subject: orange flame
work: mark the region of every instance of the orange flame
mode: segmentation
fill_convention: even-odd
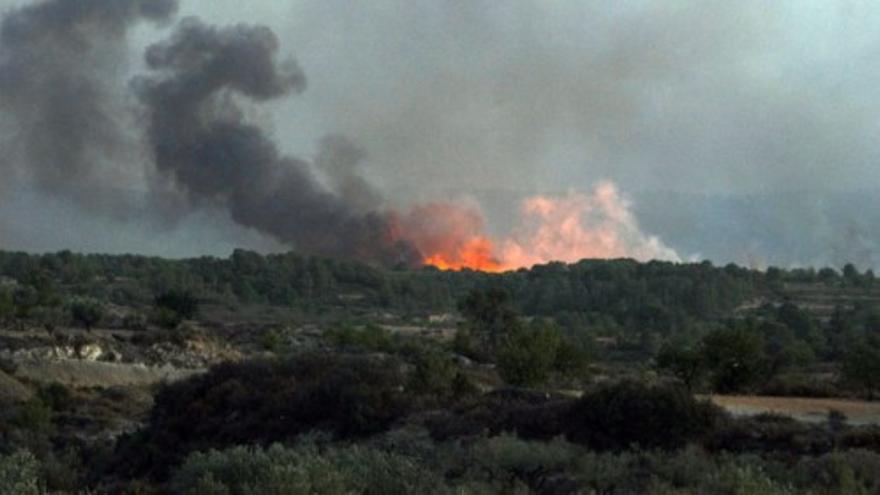
[[[422,255],[424,264],[447,270],[469,269],[490,272],[501,272],[553,261],[574,262],[584,258],[606,258],[631,257],[644,260],[653,259],[679,260],[678,255],[655,237],[644,234],[640,229],[627,201],[619,194],[615,185],[606,181],[596,185],[592,194],[572,193],[561,197],[535,196],[523,202],[519,224],[512,234],[497,244],[484,233],[482,216],[476,207],[443,203],[433,203],[414,207],[400,222],[400,235],[412,242]]]
[[[500,272],[504,270],[504,266],[497,260],[494,253],[495,249],[492,241],[485,237],[476,237],[465,241],[461,247],[452,253],[445,253],[437,252],[426,256],[422,262],[426,265],[431,265],[442,270],[454,270],[469,269],[488,272]]]
[[[399,236],[412,243],[422,255],[423,264],[431,265],[443,270],[451,270],[470,269],[491,272],[501,272],[503,267],[495,255],[496,250],[493,241],[483,234],[483,218],[476,207],[446,203],[429,203],[415,206],[405,215],[396,219],[396,228]]]

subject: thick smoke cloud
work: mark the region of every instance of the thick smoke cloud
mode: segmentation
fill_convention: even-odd
[[[715,261],[783,265],[856,262],[861,268],[880,267],[880,225],[871,217],[874,205],[854,198],[877,197],[880,183],[878,127],[880,66],[874,62],[880,42],[880,10],[875,2],[727,1],[720,0],[604,2],[597,1],[435,2],[428,0],[360,2],[327,0],[293,3],[275,24],[291,45],[296,46],[314,84],[308,99],[312,108],[296,108],[332,129],[357,138],[370,152],[371,177],[400,200],[471,195],[482,204],[490,228],[503,232],[515,223],[516,204],[535,193],[565,193],[570,187],[583,191],[598,180],[611,179],[632,199],[643,230],[658,236],[685,258],[698,255]]]
[[[176,217],[190,230],[189,217],[225,217],[211,234],[189,243],[167,238],[189,254],[225,254],[205,247],[215,238],[246,239],[245,246],[266,249],[295,245],[345,254],[358,238],[378,239],[366,258],[396,257],[384,208],[407,212],[413,203],[470,200],[479,204],[490,236],[506,235],[516,225],[517,207],[525,197],[583,192],[602,179],[614,181],[629,198],[644,234],[656,235],[681,256],[763,265],[858,263],[859,268],[880,267],[880,228],[877,219],[880,173],[878,65],[873,63],[880,40],[880,10],[869,0],[838,2],[685,0],[668,2],[378,0],[374,2],[331,0],[274,1],[182,0],[179,16],[195,15],[215,24],[267,24],[281,39],[272,56],[284,59],[290,49],[304,70],[276,65],[258,81],[237,76],[194,72],[209,50],[185,49],[199,64],[164,59],[184,56],[165,52],[182,34],[152,50],[152,69],[136,67],[145,47],[163,38],[176,5],[168,0],[0,0],[3,19],[0,52],[0,157],[5,198],[16,188],[23,199],[0,202],[0,243],[30,236],[38,249],[101,245],[101,228],[118,233],[119,219],[148,238]],[[204,101],[180,106],[193,114],[202,139],[239,139],[236,158],[204,156],[192,134],[163,152],[143,129],[160,117],[152,93],[156,85],[194,83],[197,76],[220,88],[188,88]],[[40,194],[79,215],[92,229],[60,234],[27,209],[42,208]],[[284,78],[307,72],[309,91],[294,99],[304,86]],[[133,95],[127,83],[133,75],[146,72]],[[244,35],[234,28],[218,31],[219,38]],[[199,152],[211,165],[191,167]],[[89,237],[88,243],[68,243],[77,235]],[[134,235],[130,250],[145,249]]]
[[[140,20],[164,22],[176,12],[176,0],[52,0],[14,10],[4,17],[0,26],[0,119],[3,131],[3,157],[0,165],[9,179],[18,176],[48,193],[72,198],[80,204],[95,208],[115,202],[113,188],[142,176],[142,170],[137,169],[136,138],[127,133],[128,125],[124,91],[113,84],[127,65],[126,31]]]
[[[367,184],[355,174],[353,168],[360,159],[359,151],[344,138],[332,137],[324,139],[318,161],[340,189],[335,193],[323,187],[304,161],[281,154],[272,139],[258,126],[248,122],[238,102],[242,98],[262,102],[304,90],[306,83],[304,73],[292,62],[277,64],[278,39],[265,27],[240,25],[219,30],[191,17],[183,21],[169,41],[153,45],[146,52],[147,65],[157,76],[137,80],[140,95],[149,115],[148,133],[158,170],[172,177],[176,186],[186,191],[193,202],[215,203],[226,208],[236,222],[255,228],[304,251],[390,263],[415,261],[409,248],[395,239],[391,223],[374,209],[378,205]]]
[[[222,30],[191,18],[183,20],[168,41],[147,47],[145,62],[151,73],[127,85],[130,53],[126,44],[130,29],[140,20],[167,22],[177,13],[177,0],[49,0],[12,10],[4,16],[0,30],[0,101],[5,154],[1,165],[7,173],[6,210],[35,205],[84,208],[83,216],[112,217],[154,228],[170,219],[176,224],[192,212],[225,209],[233,221],[304,251],[390,263],[411,262],[418,258],[407,244],[397,240],[387,217],[378,211],[382,199],[355,170],[364,153],[347,139],[336,135],[323,139],[315,165],[327,175],[328,188],[315,177],[310,163],[284,155],[261,127],[248,121],[245,100],[260,103],[303,91],[306,76],[293,62],[277,64],[278,40],[266,27],[240,25]],[[17,223],[47,216],[27,213],[16,222],[0,221],[4,237],[23,237]],[[46,197],[14,191],[32,186]]]

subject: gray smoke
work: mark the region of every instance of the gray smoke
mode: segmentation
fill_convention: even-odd
[[[880,227],[865,197],[880,197],[880,145],[878,128],[880,65],[874,63],[880,44],[880,13],[875,2],[860,0],[836,2],[685,0],[676,2],[524,1],[388,1],[303,0],[263,14],[299,53],[299,60],[307,67],[314,88],[297,111],[333,130],[355,137],[369,152],[370,177],[399,202],[472,195],[481,205],[495,234],[506,234],[521,199],[535,193],[565,194],[568,189],[588,190],[594,182],[608,178],[633,199],[640,226],[686,256],[697,255],[719,262],[747,262],[756,256],[779,266],[852,262],[863,268],[880,266]],[[299,121],[287,119],[278,124],[296,129]]]
[[[1,167],[8,177],[15,175],[33,183],[41,190],[53,195],[71,198],[80,204],[96,208],[113,204],[108,210],[114,210],[122,199],[109,197],[109,188],[139,175],[135,153],[137,138],[129,133],[124,91],[113,85],[126,65],[126,31],[139,20],[166,21],[176,12],[176,0],[51,0],[11,11],[4,17],[0,26],[0,124],[5,128]],[[95,190],[108,191],[97,195]]]
[[[349,204],[360,210],[373,210],[379,208],[383,202],[380,195],[358,172],[358,167],[366,157],[365,151],[343,135],[330,135],[321,139],[319,152],[315,160],[315,165],[327,175],[336,194],[346,198]]]
[[[306,83],[305,75],[295,63],[277,64],[278,39],[265,27],[242,25],[221,29],[209,26],[194,18],[183,21],[169,40],[149,47],[145,58],[154,75],[139,79],[136,84],[142,101],[148,109],[148,134],[158,170],[172,178],[176,186],[185,191],[193,203],[207,202],[226,208],[235,221],[268,234],[303,251],[389,263],[414,261],[412,249],[394,239],[388,219],[376,210],[378,199],[366,183],[355,174],[354,167],[361,158],[361,152],[342,137],[324,139],[317,163],[329,174],[337,191],[328,190],[313,176],[308,163],[280,153],[276,143],[259,127],[247,121],[240,103],[243,99],[263,102],[304,90]]]
[[[213,23],[268,24],[295,53],[309,76],[309,90],[302,98],[282,98],[302,90],[302,71],[268,62],[269,73],[252,76],[201,72],[218,47],[186,47],[186,56],[171,47],[182,34],[152,51],[156,64],[133,95],[127,82],[140,70],[132,54],[164,34],[137,24],[168,20],[175,7],[171,0],[0,0],[0,174],[0,241],[4,247],[30,236],[36,249],[123,247],[119,217],[129,232],[140,231],[127,245],[141,252],[169,212],[190,237],[188,243],[165,236],[188,254],[215,253],[216,239],[236,240],[254,249],[278,249],[277,238],[294,247],[348,254],[361,238],[380,239],[366,257],[395,257],[382,207],[465,197],[481,204],[491,235],[507,235],[523,197],[590,189],[597,180],[613,180],[633,200],[640,225],[686,257],[775,265],[855,262],[860,268],[880,267],[878,128],[880,66],[872,63],[880,43],[880,11],[868,0],[837,2],[683,0],[671,6],[663,2],[390,0],[354,3],[349,0],[253,0],[187,0],[180,4],[181,17],[193,14]],[[166,143],[147,140],[144,126],[165,119],[175,126]],[[196,122],[193,131],[209,141],[239,140],[214,151],[199,148],[199,136],[175,133],[186,124],[177,118]],[[46,221],[49,203],[66,212],[65,223],[93,226],[62,231]],[[252,108],[265,101],[259,115],[271,120],[282,138],[274,142],[252,117]],[[272,38],[235,28],[216,33],[218,38]],[[182,95],[187,90],[200,100],[177,105],[149,99]],[[194,232],[192,219],[212,217],[212,235]],[[249,70],[261,63],[258,53],[241,65]],[[132,202],[131,185],[149,194]],[[284,156],[302,152],[309,162]],[[146,115],[131,111],[147,103]],[[353,137],[357,146],[333,133]],[[186,88],[209,83],[217,88]]]

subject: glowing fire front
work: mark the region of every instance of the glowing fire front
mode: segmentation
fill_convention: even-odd
[[[561,197],[535,196],[523,201],[517,226],[505,239],[491,240],[484,232],[484,220],[476,207],[438,203],[416,206],[399,223],[401,235],[411,241],[423,256],[424,264],[447,270],[470,269],[491,272],[498,272],[523,268],[551,261],[573,262],[585,258],[607,258],[630,257],[642,260],[659,259],[676,261],[680,259],[676,252],[662,243],[658,238],[643,233],[630,209],[630,204],[621,196],[613,183],[605,181],[597,184],[590,194],[573,192]]]
[[[424,264],[434,266],[442,270],[459,270],[465,268],[489,272],[500,272],[506,270],[505,265],[499,262],[494,252],[495,250],[494,243],[486,237],[477,237],[465,241],[462,246],[452,253],[436,253],[428,255],[424,260]]]
[[[467,268],[477,270],[495,272],[502,271],[506,268],[498,261],[494,243],[484,233],[484,219],[475,206],[457,205],[446,203],[430,203],[416,206],[405,216],[397,219],[399,235],[414,245],[423,256],[423,263],[445,270],[457,270]]]

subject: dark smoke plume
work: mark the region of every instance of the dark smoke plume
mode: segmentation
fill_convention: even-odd
[[[84,205],[94,206],[96,187],[114,185],[119,176],[131,173],[133,138],[125,134],[124,94],[113,84],[125,66],[127,29],[139,20],[166,21],[177,11],[177,0],[50,0],[15,10],[5,16],[0,27],[0,122],[13,133],[5,147],[1,166],[7,173],[20,172],[45,192],[73,198]]]
[[[146,53],[147,64],[155,73],[136,82],[140,97],[148,110],[148,135],[158,170],[170,177],[178,188],[186,192],[192,202],[224,206],[236,222],[259,230],[304,251],[390,263],[414,261],[412,249],[396,240],[390,220],[376,209],[378,202],[368,185],[356,175],[353,168],[361,158],[361,153],[346,140],[334,136],[323,141],[318,165],[326,171],[337,191],[332,192],[321,185],[312,174],[307,162],[281,154],[277,146],[260,127],[246,121],[240,103],[243,98],[262,102],[304,90],[306,83],[305,76],[295,63],[277,64],[278,40],[272,31],[265,27],[241,25],[223,29],[208,26],[196,19],[185,19],[168,41],[151,46]]]

